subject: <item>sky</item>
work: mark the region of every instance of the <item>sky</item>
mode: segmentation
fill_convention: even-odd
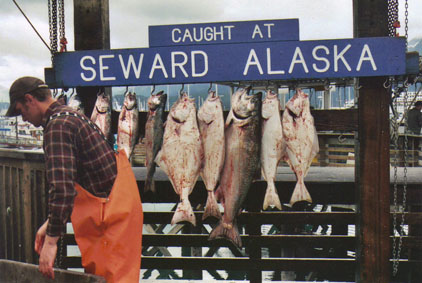
[[[217,0],[153,0],[109,0],[110,10],[110,37],[112,49],[148,47],[148,25],[169,25],[176,24],[258,20],[299,18],[300,40],[311,40],[345,38],[353,38],[353,27],[352,0]],[[44,79],[44,68],[51,67],[51,57],[50,52],[36,34],[15,5],[12,0],[0,0],[0,102],[9,102],[8,89],[15,79],[24,76],[35,76]],[[47,43],[50,44],[49,36],[48,9],[47,0],[15,0]],[[409,21],[408,28],[409,40],[416,38],[422,38],[422,0],[407,0],[409,9]],[[65,31],[68,42],[68,51],[74,51],[73,14],[73,0],[65,0]],[[404,35],[404,29],[405,1],[399,0],[399,17],[402,27],[399,31],[400,35]]]

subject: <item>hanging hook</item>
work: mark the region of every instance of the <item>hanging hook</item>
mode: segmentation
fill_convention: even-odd
[[[208,92],[210,92],[212,88],[212,82],[210,82],[210,86],[209,87]]]
[[[152,86],[151,94],[152,96],[155,91],[155,85]]]
[[[384,83],[383,85],[385,89],[387,89],[391,87],[391,78],[388,77]],[[388,81],[388,86],[387,84]]]
[[[182,87],[179,93],[181,96],[182,94],[184,89],[184,85],[182,82]]]
[[[408,79],[409,81],[409,77],[406,77],[406,79],[403,84],[404,87],[407,88],[408,88],[410,84],[409,85]]]

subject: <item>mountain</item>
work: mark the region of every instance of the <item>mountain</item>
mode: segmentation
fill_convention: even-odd
[[[411,39],[408,43],[408,50],[411,51],[417,51],[421,57],[422,53],[422,37],[418,37],[420,38],[415,38]]]

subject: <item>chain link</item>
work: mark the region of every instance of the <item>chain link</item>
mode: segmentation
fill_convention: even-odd
[[[389,36],[391,37],[395,37],[396,35],[396,28],[399,27],[398,14],[398,8],[399,8],[398,4],[398,0],[388,0],[388,24]]]
[[[405,30],[406,46],[406,50],[408,46],[408,0],[405,0]]]
[[[48,0],[48,10],[49,22],[50,40],[50,44],[51,56],[52,64],[54,67],[54,55],[57,51],[57,4],[57,0]]]
[[[58,4],[59,22],[59,38],[65,38],[65,22],[64,5],[64,0],[58,0]]]
[[[398,143],[399,135],[399,123],[398,118],[399,120],[398,109],[398,99],[396,98],[393,102],[393,109],[394,115],[392,120],[393,133],[394,155],[393,159],[394,165],[393,189],[394,195],[394,200],[393,223],[393,241],[392,245],[393,245],[392,249],[393,263],[393,274],[397,273],[397,266],[396,262],[397,256],[397,241],[395,236],[395,232],[397,225],[397,213],[399,209],[398,206],[397,193],[398,189],[397,185],[398,181],[397,171],[398,167],[398,155],[399,147]],[[398,97],[395,94],[394,97]]]

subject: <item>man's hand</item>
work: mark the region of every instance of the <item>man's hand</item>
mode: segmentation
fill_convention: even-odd
[[[36,235],[35,248],[36,252],[40,255],[39,262],[39,269],[41,273],[45,276],[49,278],[54,279],[54,272],[53,267],[56,256],[57,250],[57,242],[60,237],[53,237],[46,235],[46,231],[48,223],[48,219],[39,229]]]
[[[35,243],[35,251],[40,255],[42,247],[43,247],[46,234],[46,232],[48,224],[48,218],[43,225],[39,228],[36,234]]]

